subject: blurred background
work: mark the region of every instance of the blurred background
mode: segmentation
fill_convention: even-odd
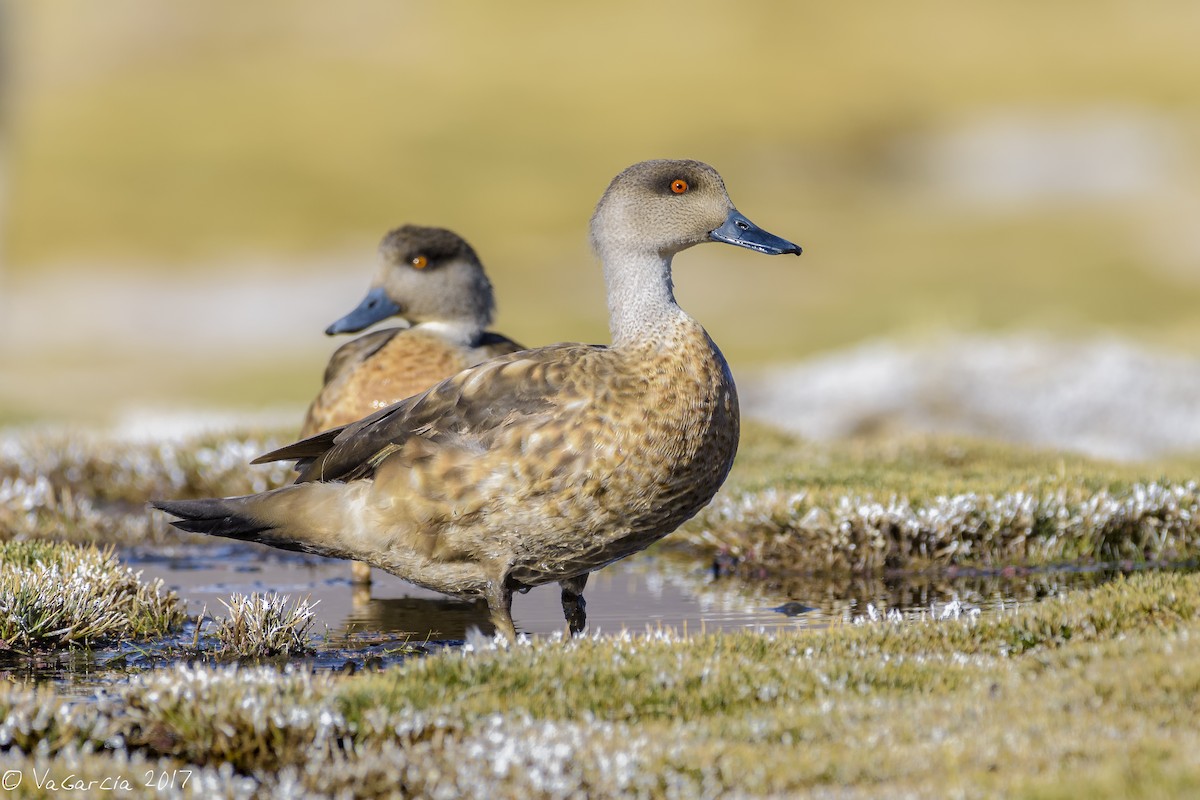
[[[484,259],[499,295],[496,329],[531,346],[565,340],[608,341],[602,279],[587,246],[587,218],[610,178],[631,162],[654,157],[698,157],[720,169],[740,210],[765,228],[804,245],[802,259],[768,259],[730,248],[698,247],[676,260],[677,297],[721,345],[755,408],[811,436],[859,433],[971,417],[985,434],[1004,433],[1001,411],[961,409],[1022,387],[1066,387],[1066,420],[1086,402],[1108,402],[1098,426],[1165,414],[1154,402],[1173,401],[1165,448],[1200,446],[1194,390],[1200,342],[1200,5],[1182,0],[977,4],[930,0],[864,5],[799,1],[566,4],[528,1],[494,5],[355,0],[336,4],[271,0],[171,4],[142,0],[0,0],[0,425],[46,422],[147,425],[156,415],[220,410],[298,420],[335,345],[322,329],[357,303],[371,278],[375,246],[386,229],[405,222],[447,226],[467,237]],[[866,398],[875,404],[848,420],[803,413]],[[1007,409],[1049,408],[1030,388],[1012,393]],[[1102,376],[1095,390],[1080,375]]]

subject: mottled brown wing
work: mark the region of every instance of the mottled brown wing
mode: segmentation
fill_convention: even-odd
[[[340,375],[363,363],[385,346],[398,334],[407,329],[401,328],[388,328],[364,335],[342,345],[332,355],[323,376],[323,384],[327,385]]]
[[[551,416],[558,404],[576,399],[561,390],[569,365],[601,346],[567,344],[520,352],[492,359],[455,375],[423,393],[396,403],[344,428],[331,430],[257,458],[253,464],[297,458],[298,483],[313,481],[348,481],[370,476],[380,462],[416,435],[434,444],[453,440],[460,446],[475,445],[485,450],[498,429],[535,417]]]

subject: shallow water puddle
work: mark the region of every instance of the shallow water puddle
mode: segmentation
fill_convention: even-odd
[[[199,615],[204,608],[211,617],[227,614],[224,604],[233,593],[271,592],[317,601],[315,633],[327,627],[326,640],[335,641],[349,637],[408,637],[415,641],[462,641],[473,626],[490,633],[486,604],[455,600],[420,588],[376,569],[369,590],[351,585],[349,562],[241,546],[178,549],[169,556],[146,552],[123,553],[124,560],[142,573],[142,580],[160,579],[187,602],[189,615]],[[692,631],[744,628],[788,627],[797,623],[772,609],[787,599],[780,597],[727,598],[718,603],[702,592],[703,570],[696,576],[702,584],[669,580],[668,575],[681,571],[655,556],[647,554],[616,563],[591,576],[586,591],[589,630],[610,634],[625,629],[637,632],[660,626]],[[566,631],[556,583],[514,596],[513,615],[519,631],[534,636]]]
[[[1192,571],[1200,568],[1200,561],[1172,562],[1073,563],[1036,567],[1006,567],[991,569],[948,568],[927,573],[901,572],[879,575],[808,575],[741,577],[737,569],[729,579],[709,575],[697,584],[695,573],[677,572],[671,578],[676,583],[686,582],[708,598],[730,597],[732,602],[747,602],[749,597],[760,597],[765,601],[780,596],[789,598],[771,610],[800,620],[809,627],[822,627],[893,615],[906,619],[944,619],[1009,611],[1072,591],[1093,587],[1132,573],[1151,570]]]
[[[589,633],[639,632],[662,627],[682,632],[820,627],[894,610],[908,617],[985,613],[1050,598],[1070,589],[1096,585],[1137,569],[1196,569],[1196,564],[1067,565],[1034,569],[960,570],[929,575],[908,573],[880,576],[808,576],[762,579],[723,576],[695,559],[661,548],[618,562],[590,576],[586,592]],[[234,593],[273,592],[317,602],[315,632],[328,644],[394,640],[416,642],[461,642],[472,627],[490,635],[486,604],[459,601],[420,588],[376,569],[369,590],[351,585],[348,562],[289,553],[251,545],[176,548],[169,556],[159,552],[126,552],[123,557],[148,580],[160,578],[186,601],[190,615],[226,616],[225,602]],[[513,614],[519,631],[535,637],[565,632],[557,584],[548,584],[514,597]]]
[[[486,604],[458,601],[414,586],[377,570],[369,593],[350,584],[348,563],[236,543],[217,547],[194,546],[124,551],[121,558],[149,581],[159,578],[185,601],[190,617],[205,615],[198,638],[194,621],[181,633],[161,642],[27,655],[0,652],[0,678],[57,681],[70,692],[85,694],[123,671],[147,669],[196,658],[216,654],[214,618],[229,616],[224,604],[232,595],[273,592],[315,602],[315,656],[290,659],[321,669],[355,669],[385,666],[421,652],[462,643],[474,627],[490,635]],[[608,634],[670,628],[679,634],[744,629],[771,631],[845,624],[895,611],[908,618],[941,618],[993,613],[1103,582],[1132,571],[1146,569],[1197,569],[1197,564],[1070,565],[1032,570],[961,571],[934,575],[904,574],[880,577],[846,576],[839,578],[798,575],[786,579],[725,576],[692,558],[661,548],[624,560],[592,575],[587,588],[589,633]],[[557,584],[550,584],[514,598],[514,618],[520,631],[534,637],[565,633]]]

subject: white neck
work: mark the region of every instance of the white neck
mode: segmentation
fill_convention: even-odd
[[[604,266],[611,333],[614,347],[655,340],[687,317],[674,298],[671,271],[671,256],[624,249],[614,243],[599,249]]]
[[[449,342],[465,346],[473,346],[478,340],[480,333],[479,326],[474,322],[463,320],[433,320],[416,323],[411,329],[429,333]]]

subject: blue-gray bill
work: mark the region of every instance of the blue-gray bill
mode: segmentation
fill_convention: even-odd
[[[325,331],[327,335],[358,332],[377,322],[388,318],[399,313],[402,309],[388,297],[383,287],[372,288],[356,308],[329,326]]]
[[[708,234],[712,240],[742,247],[769,255],[790,254],[800,255],[803,250],[800,246],[766,231],[756,225],[735,209],[732,209],[723,224]]]

